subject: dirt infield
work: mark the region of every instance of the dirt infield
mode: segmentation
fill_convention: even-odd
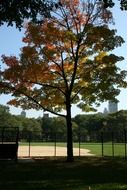
[[[33,146],[29,148],[28,146],[19,146],[18,153],[18,157],[33,156],[65,156],[67,155],[67,151],[66,147],[56,147],[56,148],[52,146]],[[74,156],[92,156],[94,155],[90,153],[90,150],[86,149],[80,149],[80,150],[79,152],[79,148],[75,148],[73,149],[74,151]]]

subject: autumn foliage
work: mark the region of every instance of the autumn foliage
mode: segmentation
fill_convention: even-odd
[[[83,110],[88,111],[94,110],[93,103],[99,104],[102,101],[115,98],[120,92],[118,88],[124,84],[125,72],[120,70],[116,65],[117,62],[124,59],[111,53],[114,48],[121,46],[124,41],[121,37],[116,35],[116,30],[109,30],[108,23],[112,22],[112,15],[110,11],[103,8],[103,3],[98,1],[60,0],[57,9],[52,9],[52,16],[49,20],[45,18],[41,25],[36,25],[31,23],[27,24],[25,35],[23,41],[25,44],[21,51],[20,58],[3,56],[2,58],[7,67],[1,74],[2,78],[2,82],[0,84],[1,88],[1,92],[7,93],[11,93],[15,98],[8,103],[10,104],[23,107],[25,109],[33,108],[40,109],[65,117],[67,122],[68,136],[67,144],[68,150],[68,160],[73,158],[72,140],[71,111],[71,105],[75,104]],[[65,115],[60,112],[66,110]]]

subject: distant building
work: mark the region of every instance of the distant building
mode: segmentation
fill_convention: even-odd
[[[108,106],[108,111],[109,113],[113,113],[118,111],[118,103],[117,102],[109,101]]]
[[[103,114],[107,115],[108,113],[108,109],[106,108],[104,108]]]
[[[23,117],[26,117],[26,112],[23,110],[20,115]]]
[[[43,116],[43,118],[49,118],[49,114],[48,113],[44,113]]]

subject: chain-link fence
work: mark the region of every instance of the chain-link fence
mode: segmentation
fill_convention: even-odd
[[[55,133],[39,131],[19,131],[18,128],[0,128],[0,155],[2,159],[2,154],[7,156],[5,157],[8,157],[14,155],[17,157],[17,146],[18,148],[18,156],[27,157],[34,156],[36,157],[41,156],[39,157],[46,156],[66,156],[67,154],[67,138],[66,133],[58,132]],[[73,140],[74,156],[99,156],[106,157],[104,156],[114,157],[118,156],[122,157],[127,158],[127,131],[125,130],[115,132],[113,131],[96,131],[89,133],[78,132],[73,134]],[[15,148],[15,154],[13,154],[14,150]]]
[[[114,157],[118,156],[127,158],[127,130],[122,130],[124,131],[114,132],[106,132],[102,131],[98,132],[86,133],[84,134],[79,132],[73,136],[74,157],[75,156],[103,156],[101,157],[107,156]],[[19,136],[19,156],[66,156],[66,152],[67,140],[66,134],[60,133],[44,133],[41,131],[34,131],[30,132],[26,131],[20,131]]]

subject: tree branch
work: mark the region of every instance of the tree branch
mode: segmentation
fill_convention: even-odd
[[[33,84],[35,84],[46,87],[57,89],[63,94],[65,95],[65,92],[61,90],[62,87],[55,86],[47,84],[37,82],[36,80],[36,82],[32,81],[27,81],[23,80],[23,82],[27,82]],[[64,86],[63,88],[65,88]]]
[[[14,92],[15,91],[19,93],[21,95],[23,95],[33,102],[37,104],[35,105],[37,105],[44,110],[53,114],[58,115],[56,116],[67,117],[63,114],[60,114],[56,112],[54,112],[54,111],[47,108],[42,105],[36,100],[32,97],[28,95],[28,94],[23,91],[20,90],[22,89],[16,89],[15,87],[11,86],[10,85],[10,84],[0,82],[0,86],[3,86],[5,89],[5,87],[10,91]]]
[[[72,103],[75,98],[84,87],[81,87],[71,99]]]

